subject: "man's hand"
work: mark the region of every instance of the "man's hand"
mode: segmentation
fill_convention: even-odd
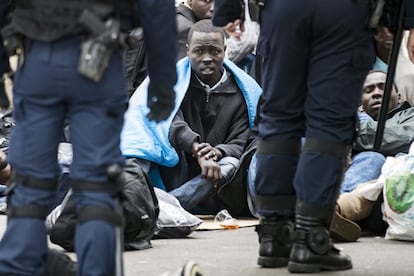
[[[147,119],[157,122],[167,119],[173,110],[175,105],[175,91],[171,88],[167,88],[159,86],[150,82],[148,89],[148,96],[147,105],[150,109],[150,111],[147,115]]]
[[[201,177],[210,180],[212,183],[214,188],[216,188],[219,184],[222,178],[220,167],[217,162],[216,162],[211,159],[206,160],[206,159],[202,157],[198,157],[197,160],[200,166],[201,170]]]
[[[233,22],[231,22],[224,26],[224,29],[229,36],[232,36],[238,40],[240,40],[242,33],[243,32],[245,31],[244,24],[244,22],[240,19],[238,19]]]
[[[223,157],[223,153],[218,149],[212,146],[208,143],[197,143],[195,142],[192,147],[192,151],[193,157],[198,158],[202,158],[207,159],[205,160],[212,159],[213,161],[217,161],[219,160]]]
[[[407,45],[408,55],[409,53],[409,58],[413,64],[414,62],[414,28],[411,28],[409,34]]]

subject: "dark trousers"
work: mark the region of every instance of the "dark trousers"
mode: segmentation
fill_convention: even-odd
[[[84,181],[107,181],[107,167],[114,163],[123,164],[123,159],[119,147],[119,136],[123,121],[123,115],[127,102],[126,82],[123,72],[122,57],[118,54],[113,54],[102,80],[98,83],[93,82],[80,75],[76,70],[79,57],[80,41],[76,39],[63,39],[52,43],[34,41],[30,49],[26,52],[24,65],[17,71],[14,82],[14,113],[16,124],[12,132],[8,158],[15,171],[20,174],[36,178],[57,179],[60,171],[57,161],[57,152],[65,120],[70,122],[70,138],[73,148],[73,160],[70,174],[71,178]],[[46,229],[44,221],[37,218],[24,217],[9,219],[6,231],[0,243],[0,275],[42,275],[47,251]],[[115,226],[103,220],[90,220],[77,225],[75,247],[78,259],[80,275],[113,275],[115,258]],[[54,191],[21,186],[22,183],[14,183],[16,186],[10,199],[9,208],[35,205],[47,208],[56,200]],[[74,192],[79,208],[91,205],[113,210],[117,202],[116,197],[108,192]]]
[[[258,44],[258,54],[263,57],[263,105],[261,109],[259,127],[259,140],[268,141],[298,141],[303,137],[316,139],[336,144],[351,145],[354,133],[354,119],[361,97],[362,84],[374,61],[371,37],[366,27],[368,15],[368,0],[357,1],[345,0],[332,1],[326,0],[289,0],[267,1],[261,13],[261,32]],[[343,161],[336,156],[320,152],[303,152],[299,157],[275,152],[257,154],[257,172],[255,186],[257,195],[296,195],[299,200],[310,203],[326,204],[332,201],[338,179],[341,175]]]
[[[168,192],[177,198],[184,209],[200,214],[215,214],[226,206],[217,194],[217,189],[214,188],[210,180],[201,177],[200,170],[192,169],[189,161],[184,153],[179,152],[180,160],[177,166],[171,168],[165,167],[160,167],[161,176]],[[217,162],[221,169],[222,177],[221,184],[226,183],[231,177],[237,168],[239,161],[236,157],[227,157],[222,158]],[[197,164],[194,164],[194,160],[191,160],[191,164],[197,166]]]

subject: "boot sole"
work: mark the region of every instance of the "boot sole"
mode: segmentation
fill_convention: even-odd
[[[330,266],[319,264],[306,264],[293,262],[289,262],[288,265],[288,271],[292,273],[314,273],[319,272],[323,270],[332,271],[336,271],[352,269],[352,264],[348,264],[343,266]]]
[[[290,258],[284,258],[278,257],[280,258],[273,257],[269,257],[259,256],[258,260],[258,264],[263,267],[275,268],[276,267],[283,267],[288,265],[289,259]]]
[[[360,237],[361,233],[361,229],[358,224],[344,217],[337,212],[336,212],[334,216],[333,217],[330,228],[330,234],[332,238],[339,241],[348,242],[353,242],[357,241]]]

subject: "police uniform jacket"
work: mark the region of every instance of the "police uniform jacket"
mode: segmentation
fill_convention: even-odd
[[[242,13],[243,15],[242,0],[215,0],[215,3],[213,19],[213,24],[217,26],[225,26],[229,22],[231,22],[237,19],[243,18]],[[414,0],[406,0],[405,8],[406,10],[404,24],[405,28],[414,28]]]
[[[10,70],[9,66],[8,57],[6,52],[3,46],[3,39],[0,37],[0,64],[0,78],[3,74],[3,73],[7,72]],[[8,10],[8,1],[0,1],[0,30],[6,23],[7,14]]]
[[[155,5],[153,0],[133,0],[137,2],[138,11],[131,11],[138,13],[139,21],[144,30],[144,37],[147,50],[148,59],[148,73],[151,80],[161,86],[166,87],[173,87],[176,81],[175,62],[175,56],[171,55],[171,51],[175,51],[176,44],[176,36],[177,32],[176,28],[175,9],[173,5],[170,5],[170,0],[157,0]],[[6,25],[6,16],[9,5],[8,1],[0,1],[0,30]],[[4,49],[0,45],[0,74],[4,70],[8,70],[8,58],[5,59]],[[165,45],[169,45],[170,51],[165,51]],[[161,36],[165,43],[159,43]],[[129,30],[133,26],[127,26]],[[47,30],[53,32],[52,28]]]

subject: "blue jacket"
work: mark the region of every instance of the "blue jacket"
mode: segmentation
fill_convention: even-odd
[[[182,102],[190,84],[191,72],[191,65],[187,57],[177,62],[177,75],[178,80],[174,88],[176,95],[175,109],[169,117],[164,121],[157,123],[148,120],[145,115],[149,112],[147,105],[147,90],[149,82],[148,78],[141,84],[131,98],[129,103],[129,107],[125,115],[125,120],[123,129],[121,133],[121,150],[124,156],[141,158],[161,165],[170,167],[174,166],[178,163],[179,158],[175,150],[171,145],[168,138],[169,131],[171,123]],[[245,99],[249,117],[249,123],[251,128],[253,127],[256,114],[257,104],[262,91],[261,87],[256,82],[256,81],[229,60],[225,59],[224,66],[233,74],[237,84],[242,92]]]

